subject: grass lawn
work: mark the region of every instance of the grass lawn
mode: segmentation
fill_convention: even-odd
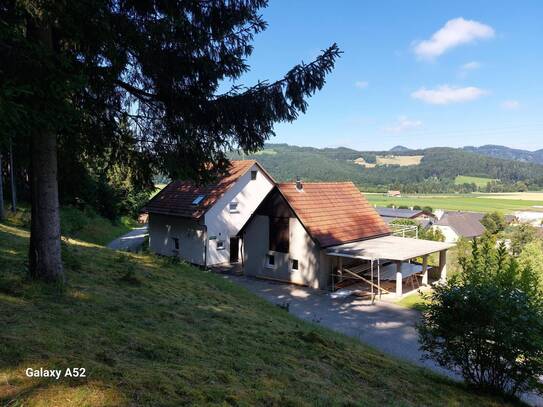
[[[496,211],[504,213],[509,213],[521,210],[534,210],[533,206],[543,205],[543,201],[518,199],[500,198],[495,198],[490,194],[448,195],[410,195],[399,197],[389,197],[382,194],[370,193],[365,193],[367,199],[373,204],[379,206],[386,206],[392,204],[399,206],[429,206],[434,209],[457,210],[481,212],[489,212]]]
[[[61,210],[61,229],[63,236],[79,239],[84,241],[101,245],[105,245],[116,238],[139,226],[136,221],[128,217],[123,217],[117,221],[113,222],[100,216],[93,212],[81,210],[73,207],[63,207]],[[13,226],[30,229],[30,208],[24,205],[20,205],[16,213],[6,212],[6,224]]]
[[[424,299],[421,294],[417,292],[403,298],[399,301],[395,303],[397,304],[408,308],[418,309],[416,310],[422,311],[424,310],[426,301]]]
[[[460,175],[455,178],[455,184],[459,185],[462,184],[474,184],[478,187],[486,187],[487,184],[493,181],[495,181],[495,179],[480,177],[466,176]]]
[[[80,240],[68,240],[62,247],[68,283],[61,289],[29,281],[25,277],[28,232],[22,228],[0,223],[0,386],[0,405],[21,406],[146,406],[223,405],[314,406],[318,405],[409,406],[433,405],[438,406],[492,406],[513,405],[503,400],[476,394],[461,384],[451,382],[428,371],[388,357],[361,344],[355,340],[301,321],[217,275],[147,254],[123,254]],[[87,378],[27,378],[24,371],[28,368],[60,369],[82,367],[86,369]]]

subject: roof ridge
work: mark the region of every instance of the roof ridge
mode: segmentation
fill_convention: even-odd
[[[228,161],[232,162],[257,162],[257,160],[253,159],[235,159],[231,160]]]

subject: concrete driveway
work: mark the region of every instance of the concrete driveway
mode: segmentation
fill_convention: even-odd
[[[369,300],[362,300],[352,296],[340,298],[336,298],[329,292],[240,276],[230,275],[224,276],[237,284],[245,287],[257,295],[275,304],[284,305],[288,303],[290,313],[304,320],[320,324],[335,331],[354,337],[386,354],[408,361],[420,366],[425,367],[456,380],[463,380],[457,373],[440,367],[430,360],[421,360],[422,353],[419,349],[418,335],[415,327],[421,317],[418,311],[383,301],[377,301],[373,306]],[[543,406],[543,398],[533,394],[523,394],[522,399],[533,406]]]
[[[141,248],[145,241],[145,239],[148,235],[148,229],[146,224],[144,227],[138,228],[133,229],[124,235],[114,240],[107,245],[107,247],[114,250],[129,251],[133,252],[137,251]]]

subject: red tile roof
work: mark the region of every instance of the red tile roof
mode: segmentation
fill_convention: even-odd
[[[390,234],[390,229],[381,217],[352,182],[318,183],[303,183],[303,191],[298,191],[294,182],[278,184],[279,190],[287,200],[304,226],[312,237],[318,241],[320,245],[324,247],[386,235]]]
[[[214,183],[209,185],[199,186],[190,181],[174,181],[169,184],[153,198],[149,201],[144,210],[150,213],[152,213],[198,219],[210,208],[214,205],[219,198],[243,175],[257,162],[254,160],[232,160],[228,173]],[[199,196],[204,196],[203,200],[197,205],[193,205],[193,201]]]

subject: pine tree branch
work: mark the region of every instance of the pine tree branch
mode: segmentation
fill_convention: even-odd
[[[304,72],[306,72],[317,67],[321,64],[325,64],[329,68],[325,68],[328,73],[330,71],[336,58],[340,56],[342,53],[336,43],[334,43],[318,57],[315,60],[308,64],[300,64],[294,68],[282,78],[274,82],[269,84],[264,81],[258,83],[240,93],[235,93],[235,90],[240,88],[237,85],[234,89],[215,97],[215,101],[223,98],[244,96],[252,93],[256,91],[264,91],[276,87],[281,86],[291,79],[294,75],[298,75]]]

